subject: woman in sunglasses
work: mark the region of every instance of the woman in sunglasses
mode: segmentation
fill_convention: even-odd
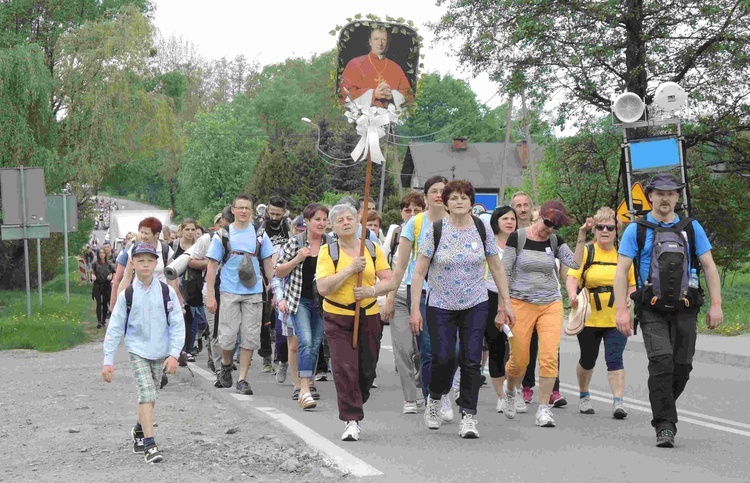
[[[549,403],[555,380],[558,375],[558,355],[563,319],[563,306],[556,260],[570,268],[577,269],[582,261],[585,234],[593,225],[591,218],[580,228],[575,254],[556,232],[561,227],[570,224],[567,209],[559,200],[546,201],[541,207],[538,219],[530,226],[510,234],[503,253],[502,261],[508,278],[511,305],[516,315],[516,323],[513,329],[513,337],[509,340],[511,351],[506,367],[506,379],[504,415],[511,420],[516,414],[514,402],[517,390],[521,390],[522,381],[529,362],[530,341],[534,330],[538,332],[540,380],[539,406],[536,415],[535,424],[542,427],[555,427]]]
[[[613,418],[624,419],[627,415],[622,401],[625,379],[623,356],[627,338],[616,329],[613,287],[617,261],[617,228],[616,213],[610,207],[601,207],[593,217],[595,238],[595,242],[585,245],[583,257],[585,262],[581,268],[568,272],[566,284],[571,307],[578,307],[577,293],[580,288],[588,288],[590,296],[591,315],[586,319],[584,329],[577,335],[580,348],[580,357],[576,372],[580,390],[579,411],[584,414],[595,414],[590,398],[589,385],[602,341],[604,341],[608,378],[613,396]],[[632,265],[628,278],[628,292],[633,293],[636,288]]]

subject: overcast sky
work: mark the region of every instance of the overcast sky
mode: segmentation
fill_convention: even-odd
[[[448,55],[451,46],[436,43],[425,23],[438,20],[446,7],[437,7],[434,0],[381,0],[368,7],[366,2],[334,0],[309,1],[285,0],[156,0],[155,24],[165,38],[175,34],[195,43],[207,57],[231,59],[242,53],[251,62],[256,60],[262,65],[281,62],[290,57],[307,57],[335,48],[336,38],[328,33],[338,25],[344,26],[347,18],[359,13],[366,15],[372,13],[384,19],[388,15],[395,18],[402,17],[413,22],[424,39],[424,72],[438,72],[467,80],[481,102],[493,107],[504,101],[504,96],[494,96],[498,88],[485,74],[475,79],[467,72],[461,70],[456,59]]]

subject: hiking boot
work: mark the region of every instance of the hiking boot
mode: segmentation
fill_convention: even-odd
[[[522,394],[525,404],[529,404],[532,402],[533,394],[533,388],[524,386],[522,390]]]
[[[474,439],[479,437],[478,431],[476,427],[477,421],[471,414],[463,413],[460,427],[459,432],[459,437],[466,439]]]
[[[405,401],[403,407],[403,414],[417,414],[418,410],[417,409],[417,403],[415,402]]]
[[[662,448],[674,448],[674,439],[675,435],[674,431],[669,429],[665,429],[658,432],[657,437],[657,442],[656,446]]]
[[[567,405],[567,401],[564,396],[563,396],[557,391],[553,391],[550,397],[549,405],[554,407],[559,408]]]
[[[144,453],[144,449],[145,450],[143,441],[144,439],[144,435],[142,431],[137,431],[134,426],[131,431],[132,441],[133,439],[133,453],[137,454],[140,453]]]
[[[517,409],[515,402],[517,394],[517,390],[512,392],[508,389],[507,380],[503,384],[503,390],[505,394],[504,400],[505,402],[503,409],[503,412],[507,419],[511,419],[515,418]]]
[[[358,441],[361,430],[359,423],[356,421],[347,421],[346,423],[345,430],[341,438],[342,441]]]
[[[249,384],[246,380],[242,379],[237,382],[236,388],[236,392],[243,395],[253,395],[253,392]]]
[[[552,419],[552,414],[549,408],[545,408],[537,410],[536,417],[535,423],[537,426],[544,427],[555,427],[555,422],[553,418]]]
[[[587,396],[579,399],[579,409],[580,413],[585,414],[595,414],[595,411],[591,403],[590,397]]]
[[[318,400],[320,399],[320,395],[316,387],[311,385],[310,388],[310,394],[312,395],[313,399],[317,401]]]
[[[276,379],[277,383],[282,384],[284,383],[287,377],[288,367],[288,363],[282,362],[279,365],[278,369],[276,372]]]
[[[315,377],[315,381],[326,381],[328,380],[327,375],[328,374],[324,371],[320,371],[316,373]]]
[[[267,357],[263,359],[263,363],[261,371],[263,373],[271,373],[273,372],[272,361],[270,357]]]
[[[440,416],[443,422],[452,422],[454,418],[454,412],[449,398],[447,394],[442,396],[441,401]]]
[[[424,415],[424,421],[427,428],[435,430],[439,429],[442,423],[442,420],[440,416],[440,411],[441,399],[432,399],[431,396],[428,396],[426,407]]]
[[[163,457],[157,446],[154,444],[145,448],[144,453],[146,463],[158,463],[163,461]]]
[[[293,390],[292,399],[293,400],[298,400],[301,388],[296,388]]]
[[[222,362],[220,374],[219,376],[222,387],[226,388],[230,388],[233,386],[232,371],[232,365],[224,365]]]
[[[613,416],[614,418],[619,420],[624,419],[626,418],[628,414],[626,410],[625,411],[623,403],[621,400],[613,403]]]

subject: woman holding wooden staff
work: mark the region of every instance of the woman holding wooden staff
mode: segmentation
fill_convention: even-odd
[[[392,274],[384,254],[379,246],[365,239],[365,255],[360,257],[360,241],[356,235],[360,226],[357,216],[357,212],[351,205],[341,204],[333,207],[329,215],[337,239],[320,247],[316,272],[318,294],[323,295],[324,327],[329,344],[340,419],[347,423],[341,440],[357,442],[360,432],[359,422],[364,418],[363,405],[368,399],[371,386],[374,379],[382,327],[376,297],[386,293]],[[359,329],[356,347],[352,344],[356,301],[360,301]],[[362,285],[357,287],[357,278],[362,271]]]

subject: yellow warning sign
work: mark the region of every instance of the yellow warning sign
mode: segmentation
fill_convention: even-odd
[[[631,191],[631,195],[634,211],[639,212],[650,211],[652,207],[645,193],[645,191],[640,181],[633,184]],[[630,213],[628,213],[628,206],[625,199],[619,205],[617,209],[617,218],[624,223],[632,222]]]

